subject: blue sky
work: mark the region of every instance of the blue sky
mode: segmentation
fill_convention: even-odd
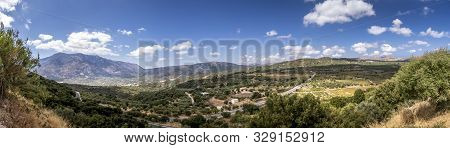
[[[154,67],[205,62],[197,54],[202,46],[199,42],[205,39],[218,41],[223,39],[244,41],[250,39],[258,40],[263,43],[268,40],[283,38],[282,41],[295,40],[298,44],[289,44],[261,55],[257,51],[264,51],[268,49],[242,49],[239,45],[231,50],[221,47],[216,50],[206,48],[202,51],[208,61],[224,61],[251,64],[258,60],[267,61],[271,63],[304,57],[362,57],[366,58],[393,57],[405,58],[414,55],[420,55],[425,52],[440,47],[447,47],[450,42],[450,18],[450,0],[282,0],[95,0],[41,0],[37,1],[25,0],[1,0],[0,5],[0,21],[6,25],[20,31],[20,37],[30,39],[29,44],[34,53],[39,53],[41,57],[46,57],[58,52],[94,54],[111,59],[138,63],[137,53],[148,55],[170,55],[156,57],[148,67]],[[156,43],[139,48],[139,41],[150,41],[156,41]],[[301,45],[301,40],[311,40],[309,45]],[[163,41],[170,40],[171,43],[164,45]]]

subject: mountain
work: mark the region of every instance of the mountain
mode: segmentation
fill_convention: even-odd
[[[227,71],[236,71],[247,67],[245,66],[222,62],[216,62],[202,63],[190,65],[174,66],[149,69],[142,69],[139,65],[118,61],[113,61],[99,56],[79,54],[81,53],[74,54],[58,53],[40,60],[40,67],[37,68],[37,73],[49,79],[60,81],[67,83],[95,85],[106,85],[117,84],[121,85],[135,83],[137,82],[138,75],[141,74],[146,77],[152,77],[152,80],[158,81],[166,79],[172,79],[198,76],[202,76],[213,73]]]
[[[60,80],[78,78],[111,77],[126,78],[130,78],[137,77],[140,69],[143,70],[139,65],[134,64],[106,59],[99,56],[79,54],[72,54],[58,53],[39,61],[41,66],[37,68],[37,73],[47,78],[55,80]]]
[[[173,66],[150,69],[146,69],[146,74],[150,76],[161,77],[171,77],[190,76],[198,76],[221,72],[229,72],[237,70],[241,70],[247,67],[248,66],[239,65],[231,63],[221,62],[209,62],[207,63],[201,63],[190,65]]]

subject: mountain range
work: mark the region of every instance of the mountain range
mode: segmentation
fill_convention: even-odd
[[[155,80],[171,79],[181,77],[189,77],[203,75],[225,71],[232,71],[246,68],[246,66],[223,62],[215,62],[201,63],[190,65],[173,66],[156,68],[149,69],[145,69],[136,64],[111,60],[95,55],[87,55],[79,53],[74,54],[60,53],[56,53],[56,54],[40,60],[40,65],[36,70],[38,74],[50,79],[62,82],[75,83],[74,81],[84,81],[77,84],[85,84],[100,79],[122,79],[137,80],[138,76],[142,76],[156,78]]]

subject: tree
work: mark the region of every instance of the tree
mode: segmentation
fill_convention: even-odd
[[[357,89],[354,93],[353,99],[353,103],[359,103],[365,100],[365,95],[363,90],[359,89]]]
[[[34,67],[38,65],[38,59],[32,57],[31,50],[26,46],[26,42],[22,40],[18,37],[18,32],[11,29],[6,29],[1,23],[0,32],[0,100],[4,99],[9,97],[8,91],[11,91],[18,88],[22,85],[26,84],[27,80],[29,80],[28,74]]]
[[[206,119],[201,115],[197,115],[193,116],[189,118],[182,121],[182,124],[185,125],[186,125],[192,128],[198,128],[202,126],[202,125],[206,123]]]
[[[253,104],[245,104],[244,103],[243,108],[244,113],[254,114],[255,113],[258,111],[259,111],[259,107]]]

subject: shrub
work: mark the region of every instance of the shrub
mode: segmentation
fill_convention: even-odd
[[[220,114],[224,117],[222,118],[228,118],[232,115],[231,114],[230,112],[223,112]]]
[[[253,114],[257,112],[258,110],[259,112],[259,107],[253,104],[244,104],[243,107],[243,112],[246,113]]]
[[[206,119],[201,115],[196,115],[194,116],[193,116],[189,118],[182,121],[181,123],[186,126],[193,128],[198,128],[202,126],[202,125],[206,123]]]
[[[252,127],[307,127],[324,127],[328,126],[329,114],[328,109],[321,105],[320,100],[311,95],[299,98],[300,97],[292,95],[288,97],[276,96],[272,96],[268,98],[266,105],[257,115],[251,124]]]

